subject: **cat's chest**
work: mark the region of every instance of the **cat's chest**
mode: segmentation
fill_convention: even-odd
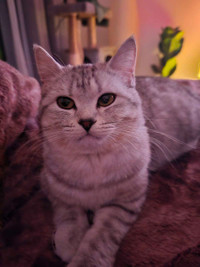
[[[64,157],[62,154],[54,155],[54,157],[49,156],[45,161],[46,162],[45,166],[55,173],[68,184],[71,185],[84,188],[91,187],[96,188],[100,185],[110,182],[119,180],[123,177],[125,177],[131,173],[137,160],[131,153],[125,153],[122,151],[114,151],[116,152],[104,155],[94,154],[96,155],[80,155],[76,156],[70,155]]]
[[[95,186],[91,184],[89,185],[78,183],[80,184],[74,184],[67,181],[61,177],[54,173],[48,168],[44,168],[42,174],[43,187],[46,189],[47,194],[52,202],[56,204],[58,202],[64,203],[71,206],[76,206],[76,205],[84,207],[86,209],[90,209],[94,210],[104,205],[126,201],[132,197],[140,194],[141,189],[145,188],[147,184],[147,174],[143,169],[137,172],[137,175],[132,174],[132,175],[124,177],[118,181],[113,180],[109,182],[101,183]]]
[[[102,205],[106,201],[108,202],[123,194],[130,187],[129,183],[129,179],[132,179],[136,173],[135,167],[139,164],[134,164],[134,160],[127,156],[121,154],[117,154],[107,157],[102,157],[98,155],[95,157],[85,157],[69,158],[64,161],[60,158],[54,158],[54,161],[46,160],[43,172],[44,185],[50,193],[50,195],[62,200],[66,203],[77,204],[92,208]]]

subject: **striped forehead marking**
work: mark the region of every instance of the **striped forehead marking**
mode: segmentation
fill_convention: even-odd
[[[101,92],[102,89],[98,80],[98,78],[96,74],[96,70],[97,70],[96,66],[92,65],[82,65],[84,66],[79,66],[75,67],[71,70],[72,74],[71,75],[71,79],[69,87],[69,93],[72,94],[73,88],[77,88],[82,90],[85,93],[90,89],[91,81],[93,78],[98,88],[98,92]]]

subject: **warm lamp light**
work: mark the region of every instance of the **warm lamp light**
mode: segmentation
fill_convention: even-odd
[[[199,80],[200,78],[200,64],[199,62],[198,69],[198,73],[197,76]]]

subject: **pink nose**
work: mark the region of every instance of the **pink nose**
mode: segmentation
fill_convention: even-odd
[[[96,121],[95,121],[92,119],[82,119],[78,122],[88,133],[89,131],[92,126]]]

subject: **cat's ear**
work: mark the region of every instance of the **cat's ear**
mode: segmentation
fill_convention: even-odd
[[[111,59],[108,63],[108,67],[116,71],[118,71],[122,73],[124,75],[128,77],[132,77],[133,76],[135,72],[136,56],[136,44],[135,40],[133,36],[131,36],[123,43],[117,52]]]
[[[36,44],[33,45],[33,46],[36,63],[39,76],[40,76],[41,82],[43,82],[48,81],[50,77],[51,77],[57,73],[62,69],[62,66],[55,61],[49,54],[45,49],[40,46]]]

